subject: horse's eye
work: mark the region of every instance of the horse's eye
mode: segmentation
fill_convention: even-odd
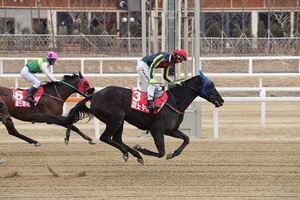
[[[88,88],[89,86],[90,88],[90,84],[87,82],[85,82],[84,85],[84,87]]]
[[[210,82],[207,87],[211,89],[215,88],[215,86],[213,82]]]

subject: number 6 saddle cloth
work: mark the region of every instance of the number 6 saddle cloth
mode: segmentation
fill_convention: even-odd
[[[26,102],[25,100],[27,96],[28,92],[28,89],[14,88],[12,88],[13,93],[14,105],[16,107],[25,107],[23,108],[31,107],[30,103]],[[44,92],[44,88],[43,87],[39,87],[37,92],[34,95],[34,105],[36,106],[39,101],[41,97]]]

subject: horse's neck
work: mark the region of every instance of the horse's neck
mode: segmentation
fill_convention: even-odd
[[[51,86],[51,90],[50,87],[47,91],[47,89],[45,89],[45,93],[49,93],[54,96],[60,98],[65,101],[66,99],[74,93],[75,93],[74,89],[69,86],[61,84],[59,85],[55,85]]]
[[[178,110],[182,111],[182,112],[186,110],[198,95],[193,89],[189,88],[186,86],[184,86],[179,94],[175,92],[171,92],[170,90],[171,95],[169,95],[169,98],[172,103],[173,101],[175,105],[174,105]]]
[[[185,88],[185,94],[182,95],[181,98],[179,98],[176,102],[177,106],[180,111],[185,111],[190,105],[198,95],[194,92],[196,91],[190,90],[192,89]]]

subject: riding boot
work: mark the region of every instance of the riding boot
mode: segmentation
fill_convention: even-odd
[[[38,89],[32,86],[28,91],[28,94],[26,99],[25,100],[26,102],[33,103],[34,101],[34,100],[33,96],[35,92],[37,92]]]
[[[156,105],[155,105],[153,100],[148,100],[148,106],[147,107],[149,110],[154,109],[160,108],[160,106]]]

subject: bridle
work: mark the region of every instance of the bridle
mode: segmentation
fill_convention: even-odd
[[[185,113],[180,111],[177,109],[177,107],[176,102],[173,95],[172,91],[169,91],[169,93],[174,103],[175,107],[174,107],[170,104],[166,102],[165,104],[174,111],[179,114],[183,115]],[[182,86],[180,87],[185,86],[186,86],[194,91],[198,94],[199,93],[198,90],[191,86],[183,82],[182,81]]]
[[[62,81],[60,82],[72,88],[73,89],[79,94],[85,97],[87,97],[86,92],[87,94],[87,91],[84,86],[83,81],[84,80],[86,79],[84,78],[80,78],[79,76],[79,87],[77,88],[70,84],[64,81]],[[82,90],[85,92],[83,92],[79,89],[80,87],[84,89]]]
[[[83,81],[84,83],[85,78],[80,78],[82,77],[78,76],[79,78],[79,87],[77,88],[67,82],[63,81],[61,81],[61,84],[67,85],[67,86],[72,88],[73,89],[79,94],[85,97],[87,97],[86,93],[89,93],[90,92],[88,91],[93,88],[91,88],[88,90],[86,90],[86,86],[85,88]],[[58,97],[47,94],[43,94],[45,95],[58,100],[64,102],[64,101],[61,96],[57,89],[57,87],[54,83],[54,88],[56,93]],[[79,88],[83,88],[81,89],[85,92],[82,92]]]
[[[202,82],[202,84],[201,91],[198,90],[194,87],[184,82],[182,82],[182,86],[180,87],[184,87],[185,86],[196,92],[196,94],[200,96],[200,97],[207,98],[207,94],[210,93],[210,90],[206,90],[205,85],[210,83],[210,80],[209,79],[203,80],[203,79],[200,75],[200,78]],[[184,113],[178,110],[177,107],[176,102],[174,98],[173,94],[170,90],[169,93],[174,103],[175,107],[174,107],[168,103],[166,101],[166,105],[167,105],[174,111],[179,114],[184,114]]]

